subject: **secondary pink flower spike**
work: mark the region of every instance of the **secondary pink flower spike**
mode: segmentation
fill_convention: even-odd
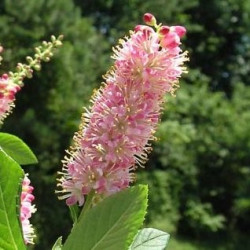
[[[9,114],[14,106],[15,96],[15,94],[19,91],[21,87],[18,85],[12,82],[12,81],[7,74],[3,74],[0,78],[0,124],[2,123],[4,118]]]
[[[66,157],[58,185],[61,189],[59,198],[65,198],[67,205],[79,204],[83,205],[86,195],[94,192],[96,201],[128,187],[130,183],[134,181],[134,171],[137,166],[143,166],[147,159],[147,154],[152,150],[149,142],[155,139],[154,134],[158,124],[165,94],[174,92],[178,86],[178,79],[186,70],[183,64],[187,60],[186,53],[182,53],[180,46],[180,39],[186,31],[184,27],[178,26],[169,27],[158,25],[153,14],[145,13],[144,18],[145,23],[155,28],[144,25],[137,25],[131,35],[120,41],[119,45],[113,49],[114,66],[104,75],[105,83],[92,97],[92,107],[83,114],[80,130],[74,137],[75,144]]]
[[[28,174],[26,174],[23,180],[22,185],[21,199],[20,218],[22,227],[24,242],[25,240],[25,244],[34,244],[34,240],[35,236],[34,229],[32,225],[29,221],[32,215],[32,214],[36,212],[36,209],[34,205],[32,205],[32,201],[34,200],[34,196],[32,193],[34,188],[30,185],[30,181],[28,177]]]

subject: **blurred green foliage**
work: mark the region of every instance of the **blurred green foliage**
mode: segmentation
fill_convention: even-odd
[[[172,198],[179,206],[176,211],[180,218],[180,223],[176,224],[179,230],[185,233],[204,233],[218,231],[219,229],[232,230],[236,228],[243,230],[248,230],[249,220],[245,211],[249,211],[249,166],[250,158],[248,153],[250,149],[250,135],[249,131],[250,115],[249,111],[250,97],[250,88],[241,84],[236,85],[230,100],[221,92],[210,92],[206,83],[192,85],[184,85],[179,91],[176,98],[168,98],[162,122],[158,131],[159,142],[155,143],[155,148],[150,165],[152,170],[157,169],[166,170],[169,176],[169,186],[173,180],[175,189],[168,192]]]
[[[159,140],[153,144],[154,150],[145,169],[139,170],[138,181],[150,185],[150,200],[147,224],[171,232],[201,240],[218,235],[227,235],[232,242],[237,242],[235,237],[242,233],[249,234],[250,218],[250,132],[250,89],[249,85],[250,63],[250,32],[249,28],[250,2],[243,0],[188,0],[130,0],[126,1],[116,0],[38,0],[34,1],[16,0],[1,0],[0,5],[0,15],[1,43],[5,47],[4,58],[1,73],[8,69],[13,70],[16,63],[32,53],[32,47],[53,34],[58,35],[62,33],[65,37],[64,45],[49,64],[45,65],[40,73],[31,80],[26,80],[24,89],[18,94],[14,113],[6,120],[3,130],[19,136],[34,150],[39,160],[39,166],[26,168],[35,186],[36,200],[38,211],[34,220],[38,234],[38,242],[37,249],[49,249],[58,235],[65,235],[70,229],[69,213],[63,202],[58,201],[54,193],[56,186],[56,172],[60,170],[64,151],[69,146],[73,134],[78,128],[82,107],[87,104],[93,88],[100,86],[101,75],[105,73],[111,63],[110,57],[112,45],[137,24],[141,23],[142,15],[146,12],[152,12],[162,23],[183,25],[189,30],[182,46],[188,50],[190,55],[189,72],[181,81],[181,87],[177,92],[177,98],[167,97],[167,101],[157,135]],[[232,244],[232,249],[244,249],[244,243],[240,248]]]

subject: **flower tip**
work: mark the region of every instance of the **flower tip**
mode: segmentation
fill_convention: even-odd
[[[173,26],[175,32],[180,38],[184,36],[186,33],[186,28],[182,26]]]
[[[143,17],[143,20],[147,25],[151,26],[155,26],[156,24],[156,18],[150,13],[145,13]]]

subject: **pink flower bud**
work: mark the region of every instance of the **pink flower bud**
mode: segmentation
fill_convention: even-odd
[[[162,26],[159,31],[159,34],[163,36],[164,36],[169,33],[170,29],[170,27],[168,26]]]
[[[156,18],[150,13],[145,13],[143,17],[144,22],[148,25],[151,26],[155,26],[156,24]]]
[[[1,78],[5,80],[7,80],[9,78],[8,75],[9,74],[4,73]]]
[[[177,34],[180,38],[184,36],[186,33],[186,29],[182,26],[174,26],[170,27],[173,28],[174,32],[177,33]]]

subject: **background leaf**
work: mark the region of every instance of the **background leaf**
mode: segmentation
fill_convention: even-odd
[[[124,190],[107,198],[86,213],[73,229],[66,242],[62,250],[101,250],[105,249],[114,250],[124,250],[128,248],[140,226],[142,225],[146,211],[148,190],[147,185],[140,185]]]
[[[19,165],[1,150],[0,151],[0,249],[9,250],[21,250],[26,249],[24,243],[21,229],[19,220],[17,214],[17,194],[20,194],[20,184],[24,174],[22,170]]]
[[[132,244],[129,249],[130,250],[149,250],[147,249],[154,250],[162,250],[166,249],[170,236],[169,234],[159,230],[151,228],[147,228],[140,230],[138,234],[136,236]]]
[[[0,133],[0,147],[12,158],[19,164],[23,165],[30,164],[34,164],[38,162],[36,157],[31,150],[22,140],[15,136],[7,133]]]

